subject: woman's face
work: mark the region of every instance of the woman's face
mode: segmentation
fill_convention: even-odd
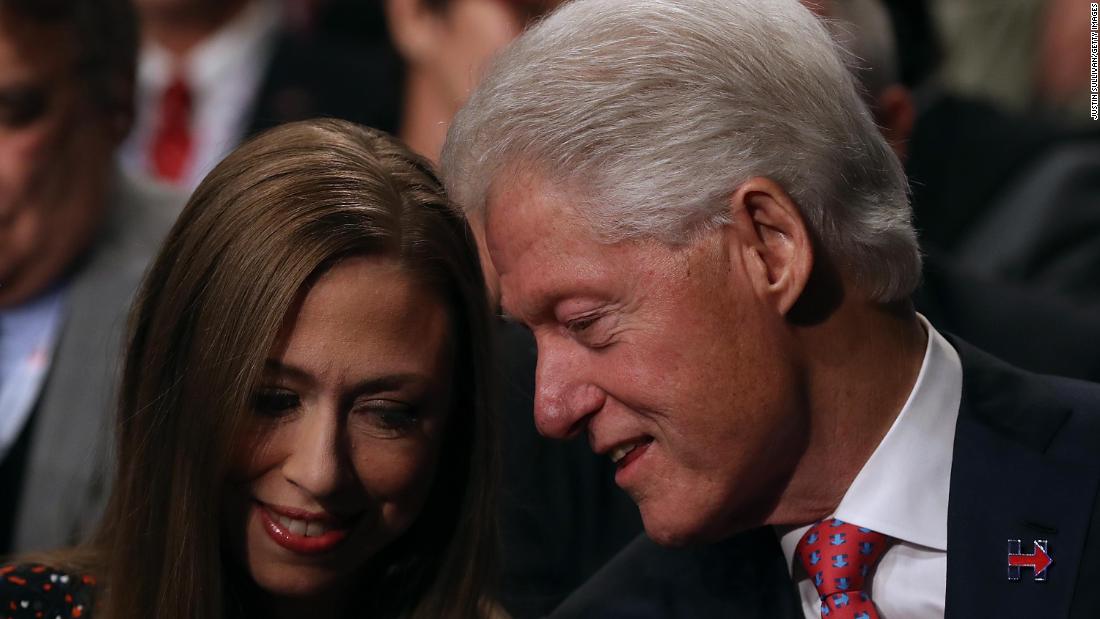
[[[417,517],[431,489],[451,397],[452,358],[447,312],[437,297],[390,258],[369,257],[344,260],[321,276],[287,318],[277,344],[268,357],[265,376],[254,398],[253,423],[233,465],[228,524],[230,541],[257,585],[269,594],[298,598],[341,590],[377,552],[403,533]]]

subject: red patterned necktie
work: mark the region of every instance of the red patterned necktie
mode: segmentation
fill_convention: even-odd
[[[812,526],[803,536],[796,547],[796,555],[813,581],[820,597],[822,617],[830,619],[880,619],[879,613],[871,600],[869,591],[864,590],[865,581],[886,549],[888,539],[885,535],[835,519],[827,519]]]
[[[159,179],[175,183],[181,180],[189,165],[192,153],[192,140],[190,125],[193,103],[189,87],[181,77],[177,76],[164,91],[161,100],[159,122],[152,145],[152,155],[153,171]]]

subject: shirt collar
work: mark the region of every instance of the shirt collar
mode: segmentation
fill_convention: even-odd
[[[282,20],[281,4],[271,0],[253,0],[236,17],[189,52],[181,68],[190,87],[200,92],[224,86],[226,78],[239,74],[242,68],[247,69],[264,65],[263,59],[279,30]],[[156,93],[167,87],[174,77],[177,69],[169,52],[152,42],[146,42],[141,51],[138,66],[139,82]]]
[[[941,551],[947,550],[947,513],[955,429],[962,392],[962,368],[958,353],[924,317],[917,314],[928,335],[925,355],[916,381],[905,404],[890,429],[860,471],[839,504],[834,517],[866,527],[901,541]],[[781,545],[790,567],[796,546],[809,525],[781,533]]]

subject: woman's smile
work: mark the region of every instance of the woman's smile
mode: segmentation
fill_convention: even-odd
[[[351,531],[358,522],[360,518],[338,518],[323,512],[311,512],[279,505],[268,504],[258,501],[253,505],[264,529],[277,544],[294,553],[305,555],[316,555],[326,553],[335,549],[346,539]]]

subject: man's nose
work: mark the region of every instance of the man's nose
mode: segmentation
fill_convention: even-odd
[[[337,493],[346,475],[346,468],[342,445],[345,438],[341,426],[341,416],[335,405],[322,405],[308,410],[297,423],[298,427],[290,453],[283,464],[283,473],[286,479],[315,498],[329,497]]]
[[[535,423],[539,433],[549,438],[568,439],[583,431],[590,415],[601,409],[606,396],[602,389],[592,384],[585,375],[584,361],[579,355],[570,353],[567,343],[539,340],[536,372],[534,406]]]

